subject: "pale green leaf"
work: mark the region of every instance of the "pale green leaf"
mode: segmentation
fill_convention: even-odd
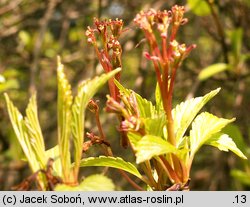
[[[136,93],[135,95],[136,97],[137,102],[140,115],[141,118],[154,118],[157,113],[156,112],[155,106],[151,102],[146,99],[141,97],[140,95]]]
[[[187,164],[189,160],[189,151],[190,153],[189,144],[189,140],[190,140],[188,136],[185,136],[183,139],[183,141],[181,145],[180,145],[176,154],[177,157],[185,163]]]
[[[146,99],[142,98],[139,94],[129,89],[127,89],[123,86],[117,81],[115,79],[115,83],[118,88],[121,94],[122,92],[126,97],[130,97],[130,96],[133,92],[135,95],[138,107],[138,108],[140,115],[141,118],[152,118],[157,114],[156,111],[155,107],[151,102]]]
[[[200,147],[208,141],[212,136],[221,131],[221,129],[225,127],[228,124],[234,121],[236,119],[229,119],[219,118],[207,112],[202,113],[196,117],[192,124],[192,128],[190,132],[190,145],[191,155],[190,155],[193,159],[194,154],[198,151]]]
[[[0,93],[4,92],[10,89],[17,89],[21,86],[19,86],[19,82],[15,79],[8,79],[3,82],[0,82]]]
[[[34,149],[31,144],[31,140],[28,133],[28,130],[24,122],[23,117],[16,107],[13,104],[6,93],[5,95],[4,93],[7,106],[8,112],[12,125],[13,128],[17,138],[21,146],[26,158],[33,173],[37,172],[39,170],[43,167],[41,163],[37,159],[37,155],[34,151]],[[42,189],[44,189],[45,188],[44,177],[41,173],[38,176],[38,181]]]
[[[247,159],[247,158],[238,148],[233,140],[226,134],[221,134],[219,133],[214,136],[206,141],[205,144],[213,146],[217,148],[222,151],[227,151],[229,150],[233,152],[237,155],[243,159]]]
[[[172,111],[172,113],[174,121],[174,128],[176,140],[176,143],[177,147],[182,143],[183,139],[183,137],[187,129],[197,114],[207,102],[217,94],[220,90],[220,88],[214,90],[202,97],[193,98],[181,103],[175,107]]]
[[[136,149],[137,143],[141,140],[142,136],[138,133],[134,132],[128,132],[128,134],[127,135],[131,144],[133,149]]]
[[[111,179],[110,179],[105,176],[100,174],[97,174],[89,176],[82,181],[79,186],[69,186],[64,184],[60,184],[56,186],[55,191],[114,191],[115,189],[115,187]]]
[[[34,94],[30,99],[26,111],[25,124],[27,128],[28,135],[30,138],[30,142],[34,150],[33,150],[36,154],[36,156],[38,160],[41,165],[41,168],[45,168],[47,160],[46,161],[45,152],[45,148],[44,141],[40,125],[38,118],[37,105],[36,98],[36,94]]]
[[[125,88],[119,81],[115,80],[114,81],[115,85],[116,85],[120,92],[121,94],[122,92],[125,96],[129,97],[132,92],[132,90]]]
[[[110,167],[126,171],[127,172],[134,175],[139,178],[142,178],[142,176],[137,169],[132,163],[124,161],[122,158],[116,157],[109,157],[102,156],[98,157],[92,157],[84,159],[81,160],[80,165],[81,167],[94,166]]]
[[[9,98],[7,94],[4,94],[7,105],[7,107],[11,122],[17,138],[27,159],[31,168],[33,172],[35,172],[40,169],[40,166],[36,159],[36,156],[33,150],[28,136],[27,129],[24,123],[23,117],[16,107],[13,104]]]
[[[206,0],[188,0],[188,5],[193,12],[195,14],[199,16],[205,16],[210,14],[211,12],[211,11],[208,4],[207,5]]]
[[[241,182],[241,183],[245,185],[250,186],[250,173],[239,170],[232,170],[230,174],[237,180]]]
[[[59,56],[58,59],[57,73],[58,85],[58,90],[57,107],[58,113],[57,117],[58,123],[58,142],[60,153],[61,160],[62,164],[62,170],[64,174],[64,179],[69,180],[70,172],[70,150],[69,152],[70,145],[71,123],[71,111],[72,99],[73,99],[72,95],[71,86],[68,81],[64,73],[63,65],[62,65]]]
[[[173,153],[177,151],[177,149],[172,145],[168,142],[164,140],[160,137],[151,135],[146,135],[137,143],[136,148],[136,162],[139,163],[143,162],[147,160],[150,160],[152,157],[164,154]]]
[[[227,64],[223,63],[215,63],[217,64],[213,64],[201,70],[201,71],[198,76],[199,80],[203,81],[213,76],[218,73],[222,72],[229,69],[231,67]]]
[[[231,38],[232,52],[234,56],[234,58],[236,62],[237,65],[238,62],[241,54],[242,44],[243,32],[242,28],[238,28],[232,31],[231,32],[230,36]]]
[[[245,141],[239,128],[236,124],[231,124],[227,125],[221,132],[224,134],[227,134],[228,136],[233,138],[233,140],[239,149],[245,154],[247,151],[248,146]]]
[[[106,74],[104,74],[100,76],[98,76],[91,80],[87,80],[81,83],[78,88],[78,92],[76,98],[75,96],[74,102],[72,106],[72,124],[71,124],[73,136],[73,141],[75,150],[74,154],[75,168],[75,172],[78,173],[78,170],[82,153],[82,144],[84,140],[84,127],[85,111],[90,99],[94,96],[97,91],[111,78],[121,70],[120,68],[117,69],[112,71]]]
[[[156,109],[158,113],[160,113],[164,112],[162,99],[160,89],[158,82],[156,85],[155,92]]]
[[[60,156],[59,147],[57,144],[56,146],[50,149],[45,152],[46,154],[46,159],[49,160],[50,158],[54,160],[52,167],[53,167],[53,171],[55,172],[57,176],[62,177],[63,173],[62,175],[61,161]]]
[[[145,128],[147,134],[153,135],[161,137],[163,134],[163,128],[166,124],[166,117],[164,112],[160,117],[160,115],[154,118],[148,118],[142,119],[144,124]]]

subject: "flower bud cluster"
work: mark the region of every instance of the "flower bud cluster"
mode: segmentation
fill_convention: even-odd
[[[185,8],[182,6],[174,5],[171,10],[157,11],[151,9],[145,12],[143,11],[138,14],[137,15],[134,20],[134,23],[138,25],[143,31],[149,46],[150,52],[144,52],[145,57],[153,62],[154,68],[156,73],[157,81],[159,86],[163,104],[163,107],[166,115],[168,132],[168,136],[171,144],[175,145],[175,142],[173,130],[173,119],[171,111],[172,111],[172,100],[174,88],[174,84],[177,71],[183,61],[188,55],[195,46],[196,45],[192,45],[188,47],[184,44],[180,44],[176,39],[177,33],[180,26],[185,24],[188,20],[184,16]]]
[[[100,37],[102,44],[101,44],[103,48],[96,48],[106,53],[107,56],[111,51],[115,58],[121,55],[122,51],[121,46],[118,40],[122,32],[123,25],[123,21],[118,19],[114,20],[109,19],[109,20],[100,21],[99,19],[95,18],[94,21],[94,28],[88,27],[86,33],[85,31],[86,38],[87,36],[87,41],[97,47],[97,39],[95,35],[96,34]]]
[[[118,19],[112,20],[111,19],[102,21],[96,18],[94,18],[94,27],[88,27],[85,33],[88,42],[94,46],[99,61],[103,68],[105,72],[109,72],[117,68],[122,67],[121,57],[122,53],[122,48],[118,39],[123,31],[123,21]],[[118,99],[119,92],[112,79],[109,82],[109,87],[111,96],[117,101]],[[120,72],[114,77],[119,81],[120,79]]]
[[[146,12],[142,11],[135,17],[134,22],[143,30],[148,41],[150,45],[153,54],[149,55],[149,52],[146,58],[156,61],[158,58],[158,61],[162,61],[162,66],[167,62],[171,61],[176,62],[184,59],[180,59],[180,57],[184,58],[187,55],[184,53],[189,53],[189,49],[194,48],[192,47],[186,48],[185,44],[179,44],[176,40],[176,34],[179,28],[179,26],[185,24],[188,20],[184,16],[185,8],[182,6],[174,5],[171,10],[157,11],[151,9]],[[156,41],[157,37],[155,33],[158,32],[162,39],[162,44],[160,45],[159,41]],[[161,48],[162,52],[158,52]],[[153,28],[156,27],[156,29]]]
[[[121,121],[120,128],[121,131],[127,131],[125,132],[132,131],[139,131],[143,126],[142,121],[141,121],[138,109],[138,107],[134,93],[132,93],[128,96],[124,94],[121,94],[121,102],[123,103],[119,103],[109,96],[107,96],[107,101],[106,106],[107,111],[110,112],[118,114],[122,117],[123,117],[123,120]]]

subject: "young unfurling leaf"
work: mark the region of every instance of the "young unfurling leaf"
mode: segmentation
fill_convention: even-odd
[[[58,78],[58,90],[57,107],[58,113],[57,111],[58,129],[58,142],[60,154],[60,156],[62,164],[62,173],[63,171],[65,181],[70,182],[72,182],[70,176],[70,165],[71,167],[70,158],[70,145],[71,123],[71,107],[73,98],[71,88],[71,86],[68,81],[64,73],[63,66],[60,61],[60,59],[58,56],[57,80]]]
[[[85,81],[80,84],[78,88],[78,92],[75,98],[74,97],[74,102],[72,106],[72,123],[71,123],[73,138],[74,150],[74,159],[75,163],[74,168],[74,172],[75,176],[78,174],[81,156],[82,154],[82,144],[84,140],[84,127],[85,111],[90,99],[94,96],[94,95],[107,81],[121,70],[120,68],[117,69],[112,71],[108,73],[94,78],[95,79]]]

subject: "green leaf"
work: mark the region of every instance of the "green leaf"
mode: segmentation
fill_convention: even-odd
[[[241,52],[242,46],[243,31],[242,28],[238,28],[232,31],[230,36],[231,40],[232,50],[234,58],[236,62],[236,65],[240,59]]]
[[[63,174],[62,173],[60,154],[59,150],[59,146],[57,144],[56,146],[50,149],[45,152],[46,156],[46,158],[48,161],[51,157],[54,161],[52,166],[53,168],[53,172],[55,172],[57,176],[62,177]]]
[[[193,12],[195,14],[199,16],[205,16],[210,14],[211,12],[211,11],[208,4],[207,4],[205,0],[189,0],[187,1],[188,5]]]
[[[71,124],[73,136],[73,140],[75,151],[74,155],[75,167],[75,172],[77,175],[79,166],[82,153],[82,144],[84,140],[84,127],[85,111],[90,99],[94,96],[97,91],[112,77],[116,74],[122,70],[119,68],[117,69],[112,71],[106,74],[104,74],[100,76],[98,76],[91,80],[87,80],[81,83],[78,88],[78,92],[76,98],[75,96],[74,102],[72,106],[72,124]]]
[[[118,81],[115,80],[115,83],[118,88],[121,94],[122,92],[125,96],[130,97],[131,93],[134,93],[135,95],[138,106],[139,111],[141,119],[142,118],[153,118],[157,114],[156,111],[155,106],[151,103],[153,102],[147,101],[149,100],[143,98],[138,94],[132,90],[128,89],[127,89],[121,85]]]
[[[31,139],[29,136],[28,130],[23,119],[23,117],[16,107],[13,104],[9,98],[7,94],[4,94],[7,106],[8,112],[12,125],[13,128],[17,138],[21,146],[26,158],[33,173],[34,173],[41,169],[42,165],[37,159],[37,155],[34,151],[34,149],[31,144]],[[38,177],[38,181],[42,189],[46,189],[45,188],[44,178],[43,175],[39,174]]]
[[[4,94],[7,105],[8,113],[10,117],[11,122],[17,138],[21,146],[26,157],[33,172],[35,172],[40,169],[40,166],[36,159],[36,157],[35,153],[34,153],[30,142],[29,139],[27,131],[27,128],[24,123],[23,117],[16,107],[13,104],[9,98],[7,94]]]
[[[224,129],[223,127],[222,133],[224,134],[228,134],[230,138],[231,137],[232,137],[235,143],[240,150],[245,154],[247,151],[248,146],[247,145],[245,142],[241,132],[238,126],[234,124],[231,124],[227,125]]]
[[[27,128],[28,136],[29,136],[31,140],[30,141],[31,145],[33,148],[33,150],[36,154],[36,156],[38,160],[41,165],[41,168],[45,168],[47,163],[46,164],[47,160],[45,154],[45,148],[44,141],[40,125],[38,118],[37,105],[36,98],[36,94],[35,94],[30,98],[28,106],[26,110],[25,124]]]
[[[190,157],[193,158],[194,154],[198,151],[200,147],[208,141],[211,137],[217,133],[228,124],[234,121],[235,119],[236,118],[231,119],[227,119],[219,118],[207,112],[202,113],[196,117],[192,124],[192,128],[190,132],[190,147],[191,153]]]
[[[232,176],[243,184],[249,186],[250,186],[250,174],[246,172],[239,170],[232,170],[231,173]]]
[[[213,146],[217,148],[222,151],[227,151],[229,150],[233,152],[237,155],[243,159],[247,159],[247,158],[237,147],[233,140],[227,134],[223,134],[219,133],[215,136],[214,136],[206,141],[205,144]]]
[[[142,178],[142,176],[137,169],[132,163],[124,161],[122,158],[116,157],[109,157],[101,156],[99,157],[89,157],[91,158],[82,159],[80,165],[81,167],[94,166],[110,167],[123,170],[132,174],[139,178]]]
[[[153,157],[156,156],[169,153],[173,153],[177,151],[177,149],[172,145],[168,142],[164,140],[160,137],[151,135],[146,135],[137,143],[136,148],[136,162],[139,163],[149,160]]]
[[[150,118],[142,119],[145,126],[146,133],[148,134],[157,136],[162,137],[163,133],[163,128],[166,124],[166,117],[164,113],[160,116],[155,117],[157,118]]]
[[[203,81],[213,76],[218,73],[222,72],[229,69],[231,67],[227,64],[223,63],[215,63],[217,64],[213,64],[203,69],[202,70],[199,74],[198,79],[199,77],[199,80]]]
[[[103,175],[99,174],[97,174],[89,176],[83,180],[80,184],[80,185],[72,187],[73,186],[68,186],[64,184],[60,184],[56,186],[55,191],[114,191],[115,189],[115,187],[111,179],[110,179]]]
[[[127,135],[131,144],[133,149],[136,149],[137,144],[142,138],[143,137],[139,134],[135,132],[128,132],[128,134]]]
[[[135,93],[136,98],[137,102],[140,115],[141,118],[154,118],[157,113],[156,112],[155,106],[151,102],[146,99],[141,97],[139,94]]]
[[[197,114],[207,102],[215,96],[220,90],[220,88],[219,88],[215,90],[214,90],[202,97],[193,98],[181,103],[175,107],[172,111],[172,113],[174,121],[174,126],[176,141],[176,146],[179,147],[183,140],[183,137],[187,129]]]
[[[179,147],[177,152],[176,155],[180,160],[187,165],[188,165],[189,159],[189,151],[190,153],[189,144],[189,140],[190,140],[188,136],[185,136],[183,139],[182,145],[180,146]]]
[[[121,94],[122,92],[125,96],[129,97],[132,92],[132,90],[126,88],[122,85],[121,84],[119,81],[115,80],[114,81],[115,85],[116,85],[120,92]]]
[[[0,82],[0,93],[4,92],[10,89],[18,89],[19,87],[19,82],[15,79],[11,79],[3,80],[3,79],[1,80],[5,82]]]
[[[156,85],[155,94],[156,108],[157,112],[160,113],[164,112],[162,99],[160,89],[158,82]]]
[[[70,173],[70,165],[71,167],[70,158],[70,153],[69,149],[70,145],[71,123],[71,112],[72,98],[73,100],[72,94],[71,87],[64,73],[63,65],[62,65],[59,56],[58,59],[57,73],[58,85],[58,90],[57,107],[58,113],[57,117],[58,121],[58,141],[60,153],[60,156],[62,164],[62,169],[64,176],[65,181],[69,181]]]

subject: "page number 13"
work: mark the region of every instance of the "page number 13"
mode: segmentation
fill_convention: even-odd
[[[235,201],[232,203],[246,203],[246,195],[237,195],[233,198],[235,198]]]

